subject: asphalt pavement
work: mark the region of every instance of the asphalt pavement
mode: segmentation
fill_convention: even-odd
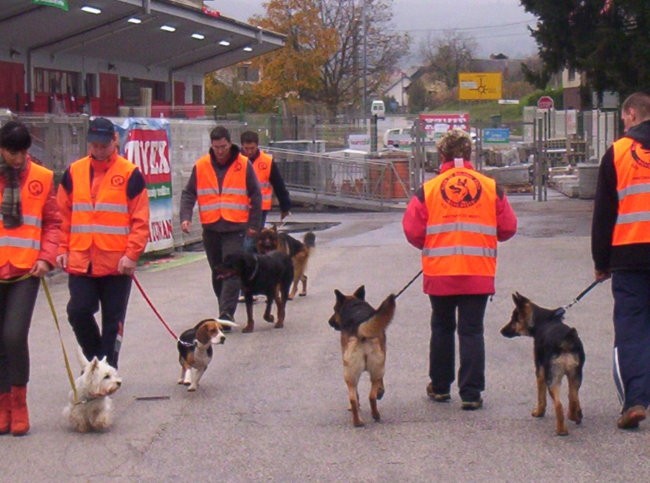
[[[556,437],[551,406],[545,418],[531,418],[536,389],[532,357],[532,339],[505,339],[498,333],[512,312],[511,292],[518,291],[545,307],[566,305],[594,280],[589,250],[590,201],[569,199],[550,191],[548,202],[536,202],[528,195],[510,196],[521,225],[517,236],[499,246],[497,292],[488,305],[485,323],[487,366],[483,410],[462,412],[455,384],[450,403],[434,403],[426,397],[430,306],[419,279],[398,298],[396,315],[389,329],[385,395],[379,403],[382,422],[372,422],[367,401],[369,382],[364,374],[359,389],[365,428],[353,428],[342,373],[339,334],[327,325],[334,302],[334,288],[349,294],[364,283],[369,302],[377,306],[389,292],[398,292],[420,269],[419,252],[406,243],[401,230],[401,213],[296,213],[291,221],[330,227],[316,232],[316,248],[308,265],[308,295],[289,302],[284,329],[276,329],[262,319],[263,303],[255,304],[256,328],[251,335],[234,330],[218,348],[197,393],[176,384],[180,372],[175,343],[134,285],[132,290],[120,363],[124,386],[114,395],[115,425],[105,434],[78,434],[68,429],[61,415],[69,388],[53,317],[42,292],[38,300],[30,335],[31,377],[28,393],[32,429],[26,437],[0,436],[4,481],[170,481],[181,480],[234,481],[360,481],[642,481],[650,475],[650,421],[636,431],[620,431],[615,424],[619,409],[611,376],[612,304],[609,282],[602,283],[569,310],[565,321],[579,330],[587,355],[581,398],[585,418],[579,427],[569,422],[569,436]],[[218,311],[203,252],[191,250],[145,263],[136,275],[157,309],[176,334]],[[74,337],[64,315],[68,289],[63,274],[49,278],[62,335],[76,372]],[[245,311],[241,303],[234,318],[243,324]]]

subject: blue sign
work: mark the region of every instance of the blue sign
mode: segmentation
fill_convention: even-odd
[[[483,130],[483,144],[498,144],[509,143],[510,132],[510,128],[487,128]]]

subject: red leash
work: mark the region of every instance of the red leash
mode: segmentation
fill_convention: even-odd
[[[147,295],[137,278],[134,271],[131,277],[140,291],[142,295],[153,311],[163,325],[176,341],[179,341],[179,339],[163,318],[159,313]]]

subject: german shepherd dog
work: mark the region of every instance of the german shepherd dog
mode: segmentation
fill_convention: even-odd
[[[379,422],[380,416],[377,406],[377,400],[381,399],[385,393],[383,378],[385,370],[386,346],[386,329],[394,315],[396,305],[394,294],[389,295],[376,310],[370,304],[365,301],[365,288],[362,284],[350,297],[335,289],[336,301],[333,314],[329,320],[329,325],[341,333],[341,344],[344,374],[344,379],[348,389],[350,406],[354,427],[364,426],[359,410],[358,383],[361,375],[365,370],[369,373],[371,384],[369,399],[373,419]]]
[[[265,321],[272,323],[275,321],[274,328],[283,328],[285,317],[285,309],[289,291],[293,278],[293,267],[291,259],[288,255],[277,251],[266,254],[253,254],[245,252],[236,252],[226,256],[221,266],[215,269],[218,277],[225,278],[232,276],[239,276],[241,281],[241,289],[244,295],[247,315],[247,324],[241,331],[248,334],[254,330],[253,306],[253,295],[266,295],[266,306],[263,317]],[[274,300],[277,308],[277,321],[271,313],[271,308]]]
[[[575,328],[570,327],[563,323],[564,308],[548,309],[538,306],[522,295],[516,293],[512,295],[515,305],[510,322],[501,329],[501,335],[510,338],[518,336],[530,336],[534,338],[534,358],[537,382],[537,404],[532,413],[532,417],[543,417],[546,409],[546,388],[552,398],[556,417],[556,435],[568,435],[567,428],[560,399],[560,387],[563,376],[567,376],[569,388],[569,405],[567,417],[577,424],[581,423],[583,416],[579,398],[579,392],[585,360],[585,355],[582,343]]]
[[[293,263],[294,271],[293,284],[289,296],[290,300],[294,298],[298,289],[298,284],[300,281],[302,288],[298,296],[306,296],[307,292],[307,277],[305,273],[309,257],[315,245],[315,235],[311,230],[304,234],[302,242],[286,233],[278,232],[274,224],[271,228],[263,228],[257,238],[256,247],[258,252],[263,254],[273,250],[278,250],[290,256]]]

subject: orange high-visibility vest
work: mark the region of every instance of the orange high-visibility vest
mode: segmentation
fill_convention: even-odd
[[[424,274],[430,276],[473,275],[478,276],[495,276],[496,270],[497,243],[496,184],[494,180],[474,171],[463,168],[452,168],[424,184],[424,195],[428,213],[425,241],[422,251],[422,264]]]
[[[32,268],[39,256],[42,230],[42,211],[53,186],[53,171],[31,162],[28,174],[21,188],[21,200],[23,223],[19,228],[5,229],[0,215],[0,266],[10,263],[15,267],[25,269]],[[3,194],[0,189],[0,204]]]
[[[273,191],[270,181],[271,165],[273,161],[272,156],[260,150],[260,154],[253,164],[254,169],[260,184],[262,199],[262,210],[267,211],[271,209],[272,205],[272,195]]]
[[[613,246],[641,243],[650,243],[650,151],[645,151],[638,142],[630,138],[624,137],[613,143],[614,153],[614,163],[617,179],[617,191],[619,200],[617,221],[614,230],[612,242]]]
[[[88,250],[93,243],[100,249],[108,251],[124,251],[127,246],[128,236],[130,229],[130,217],[128,211],[127,186],[128,180],[136,166],[126,159],[117,155],[114,163],[107,171],[101,181],[94,205],[91,195],[91,157],[85,157],[71,164],[70,171],[73,186],[72,199],[72,209],[69,246],[70,250],[79,251]]]
[[[249,218],[249,206],[250,200],[247,193],[246,176],[248,158],[240,154],[237,158],[228,168],[220,192],[216,173],[211,163],[210,155],[206,155],[197,160],[196,165],[197,198],[200,220],[202,224],[214,223],[223,217],[225,220],[238,223],[246,223]]]

